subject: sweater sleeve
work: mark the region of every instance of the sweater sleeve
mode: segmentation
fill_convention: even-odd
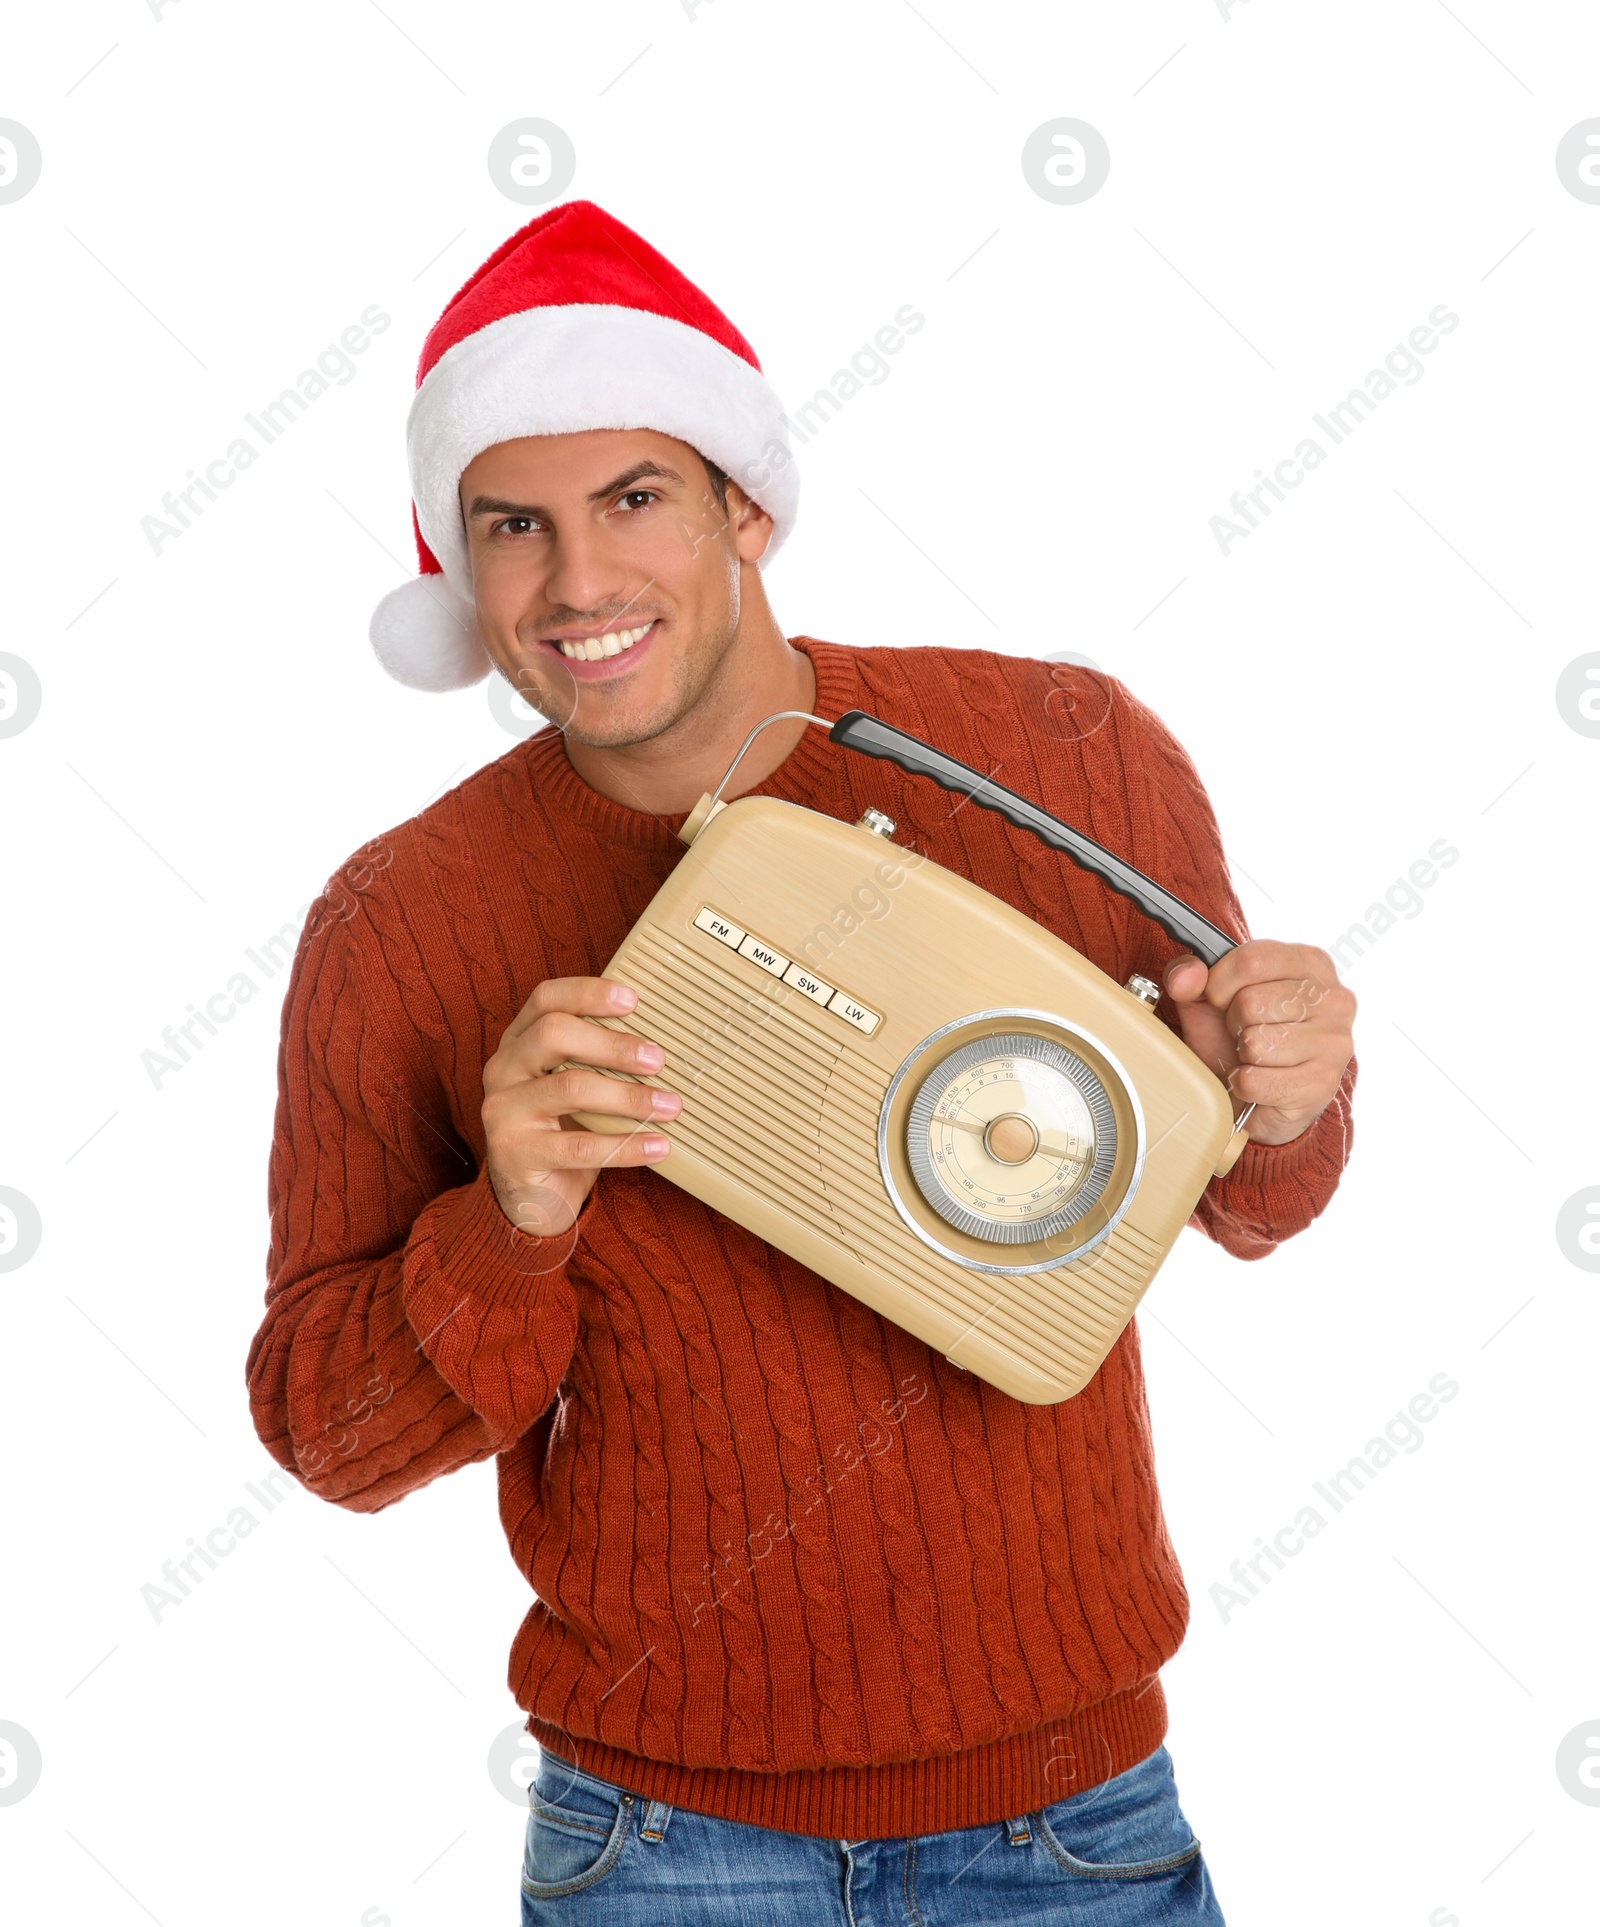
[[[455,1128],[443,1090],[382,966],[359,955],[350,930],[322,898],[312,908],[296,955],[283,1013],[278,1069],[278,1100],[269,1174],[271,1233],[265,1318],[248,1353],[247,1377],[253,1422],[268,1451],[317,1495],[356,1511],[375,1511],[450,1470],[492,1456],[528,1429],[551,1403],[576,1345],[576,1299],[565,1273],[594,1193],[567,1234],[543,1240],[513,1228]]]
[[[1116,682],[1112,715],[1130,788],[1134,864],[1242,943],[1251,935],[1231,881],[1212,805],[1192,761],[1158,717]],[[1244,1260],[1264,1257],[1284,1240],[1309,1226],[1330,1202],[1353,1148],[1352,1097],[1358,1066],[1353,1057],[1332,1100],[1300,1136],[1280,1146],[1248,1144],[1228,1176],[1211,1180],[1190,1221],[1231,1254]],[[1184,950],[1157,925],[1135,911],[1130,918],[1131,969],[1161,983],[1166,965]],[[1164,995],[1157,1011],[1175,1034],[1181,1034],[1174,1007]]]

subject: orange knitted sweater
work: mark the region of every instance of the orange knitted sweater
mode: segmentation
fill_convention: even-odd
[[[645,1168],[602,1173],[572,1233],[547,1245],[510,1231],[484,1175],[481,1072],[509,1021],[544,977],[597,973],[683,853],[675,818],[634,812],[588,788],[552,730],[536,734],[345,865],[307,919],[284,1009],[272,1167],[268,1308],[247,1365],[253,1421],[269,1451],[324,1499],[373,1512],[456,1467],[496,1455],[502,1524],[535,1597],[513,1645],[508,1682],[541,1745],[639,1794],[728,1818],[840,1839],[912,1834],[990,1823],[1081,1791],[1147,1756],[1167,1730],[1158,1670],[1182,1641],[1189,1603],[1160,1507],[1135,1323],[1081,1395],[1049,1408],[1005,1396]],[[847,648],[797,637],[814,663],[822,716],[859,707],[912,731],[1081,827],[1242,939],[1247,934],[1208,801],[1191,761],[1154,715],[1113,678],[970,650]],[[1177,946],[1122,898],[989,813],[808,732],[760,790],[851,821],[872,804],[898,820],[898,837],[1034,917],[1120,982],[1135,970],[1156,978]],[[1353,1063],[1334,1102],[1299,1140],[1249,1149],[1203,1197],[1193,1222],[1239,1258],[1262,1257],[1326,1206],[1350,1152]]]

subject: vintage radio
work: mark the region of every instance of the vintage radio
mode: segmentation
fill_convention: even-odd
[[[1030,1404],[1063,1401],[1086,1385],[1126,1325],[1211,1177],[1229,1170],[1246,1142],[1223,1082],[1155,1016],[1159,987],[1139,977],[1121,986],[1065,943],[981,888],[890,840],[896,825],[872,809],[853,825],[771,797],[722,801],[705,795],[679,833],[690,848],[605,970],[638,992],[635,1010],[610,1024],[661,1044],[667,1061],[656,1082],[684,1097],[660,1173],[1003,1391]],[[1234,946],[1227,935],[1097,843],[943,753],[857,710],[829,726],[832,741],[924,776],[1031,832],[1130,899],[1209,966]],[[584,1126],[618,1133],[640,1128],[623,1119],[582,1114]]]

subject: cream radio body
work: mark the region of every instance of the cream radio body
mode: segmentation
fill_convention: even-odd
[[[683,831],[693,844],[605,970],[638,992],[635,1010],[609,1024],[661,1044],[667,1060],[656,1082],[684,1098],[660,1173],[1003,1391],[1029,1404],[1055,1403],[1082,1390],[1122,1332],[1212,1175],[1229,1168],[1245,1142],[1224,1085],[1158,1018],[1150,1004],[1006,903],[865,825],[852,825],[776,799],[751,797],[724,806],[705,799]],[[870,718],[858,718],[893,744],[866,749],[946,780],[955,764]],[[1183,934],[1202,955],[1232,942],[1188,911]],[[582,1114],[584,1126],[613,1133],[637,1128],[621,1118]],[[833,729],[847,743],[858,711]]]

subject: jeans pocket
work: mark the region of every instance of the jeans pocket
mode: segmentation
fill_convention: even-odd
[[[594,1886],[615,1868],[626,1843],[634,1807],[633,1795],[578,1773],[562,1761],[546,1755],[530,1790],[521,1885],[529,1899],[552,1899]]]
[[[1040,1811],[1034,1816],[1045,1848],[1062,1872],[1072,1877],[1130,1881],[1156,1878],[1177,1872],[1200,1856],[1201,1843],[1193,1834],[1179,1804],[1170,1756],[1163,1746],[1145,1760],[1096,1787]]]

